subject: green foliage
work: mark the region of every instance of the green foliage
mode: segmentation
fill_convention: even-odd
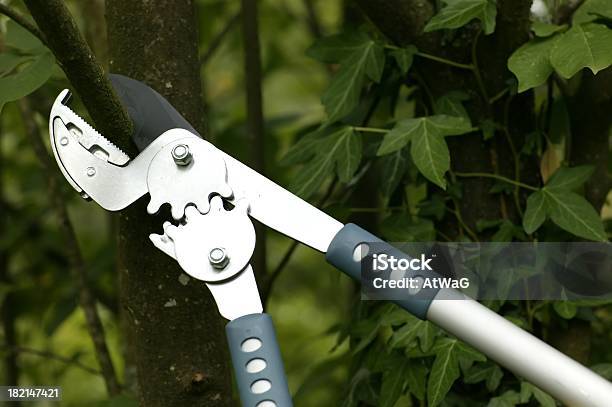
[[[555,172],[544,188],[535,192],[528,198],[525,215],[523,219],[523,225],[527,233],[532,233],[540,227],[548,217],[561,228],[577,236],[596,241],[603,241],[607,239],[601,219],[592,206],[582,197],[572,191],[584,184],[592,174],[593,168],[589,166],[571,168],[561,168]]]
[[[593,0],[585,2],[575,13],[572,26],[568,30],[566,25],[558,26],[537,21],[533,23],[532,28],[537,37],[525,44],[515,51],[508,61],[508,69],[512,71],[519,81],[519,93],[543,84],[553,72],[566,79],[572,78],[584,68],[588,68],[595,74],[612,65],[612,49],[608,46],[612,40],[612,30],[606,25],[601,23],[600,18],[609,18],[611,14],[609,2]]]
[[[606,0],[586,0],[576,11],[573,16],[572,20],[574,24],[578,24],[590,22],[600,19],[612,19],[612,4]]]
[[[395,49],[390,52],[390,56],[394,58],[402,73],[405,74],[409,71],[413,63],[414,57],[418,50],[415,46],[411,45],[405,48]]]
[[[385,157],[383,160],[381,171],[381,191],[385,197],[389,197],[397,188],[405,174],[408,164],[408,158],[404,150],[400,149]]]
[[[410,369],[410,365],[408,361],[404,359],[398,359],[387,368],[389,369],[385,371],[382,376],[382,382],[379,401],[379,407],[393,407],[403,392],[406,382],[405,377]]]
[[[505,143],[508,138],[517,139],[503,112],[492,114],[504,102],[509,110],[517,89],[512,83],[497,96],[483,95],[482,88],[461,83],[441,95],[437,85],[428,84],[418,58],[427,58],[427,68],[438,62],[443,70],[460,69],[479,80],[475,65],[483,72],[487,70],[476,61],[461,63],[421,52],[413,45],[384,44],[361,31],[353,31],[317,41],[308,54],[323,62],[341,65],[324,94],[323,103],[328,116],[320,121],[324,129],[339,121],[356,130],[354,137],[362,140],[361,163],[350,173],[359,175],[349,183],[360,184],[362,174],[377,170],[381,204],[379,228],[381,236],[390,241],[425,242],[447,237],[454,210],[463,199],[478,200],[465,185],[459,172],[452,173],[450,136],[479,137],[483,143]],[[341,337],[341,342],[350,339],[352,358],[359,361],[348,386],[344,405],[368,404],[389,406],[410,405],[462,405],[515,406],[532,402],[551,407],[555,402],[547,394],[509,374],[495,363],[427,322],[404,314],[387,305],[372,304],[360,306],[358,322]],[[499,195],[506,205],[515,205],[521,215],[477,220],[475,237],[502,242],[566,239],[568,233],[579,238],[601,241],[606,240],[602,219],[581,192],[594,171],[592,166],[560,167],[552,174],[530,174],[531,179],[545,177],[547,181],[543,187],[522,184],[521,172],[528,167],[525,163],[541,160],[546,142],[562,145],[572,137],[572,122],[565,95],[555,91],[543,101],[536,98],[538,124],[525,134],[525,144],[505,152],[518,163],[516,178],[494,181],[488,193]],[[559,26],[535,20],[532,25],[533,38],[514,52],[506,63],[518,80],[518,93],[545,84],[555,72],[562,81],[588,67],[595,73],[609,65],[609,29],[600,16]],[[440,10],[426,25],[424,32],[459,29],[479,19],[484,34],[495,31],[496,3],[484,0],[455,0],[444,2]],[[497,301],[489,305],[526,330],[533,329],[534,319],[549,328],[555,321],[580,317],[583,304],[567,301],[543,302],[527,306],[511,301]],[[336,130],[319,131],[301,138],[284,160],[304,163],[306,169],[321,156],[330,156],[333,149],[323,141]],[[514,270],[497,270],[482,278],[491,279],[494,295],[505,297],[516,282],[537,272],[534,267]],[[466,233],[449,239],[474,239],[458,218],[456,227]],[[449,31],[442,38],[452,44],[457,34]],[[327,163],[324,178],[338,176]],[[320,179],[308,192],[315,194],[322,183]],[[581,13],[594,5],[587,1],[581,8]],[[462,174],[466,176],[492,176],[497,174]],[[312,173],[307,173],[302,182],[312,179]],[[462,157],[463,165],[470,157]]]
[[[557,33],[566,31],[568,27],[566,24],[560,25],[553,24],[540,21],[534,21],[531,28],[534,33],[537,37],[545,38]]]
[[[523,226],[527,234],[530,234],[534,232],[545,222],[547,214],[549,210],[546,194],[542,191],[537,191],[530,195],[527,200],[526,209],[523,219]]]
[[[342,182],[348,182],[355,172],[361,160],[362,150],[362,142],[351,126],[346,126],[335,130],[329,134],[322,136],[317,132],[308,135],[299,143],[295,145],[285,158],[285,162],[307,161],[295,178],[291,189],[299,196],[306,197],[317,191],[326,178],[335,172]]]
[[[494,33],[497,13],[496,0],[445,0],[446,6],[428,22],[424,30],[426,32],[443,29],[454,29],[462,27],[474,19],[480,20],[483,26],[483,31],[487,34]]]
[[[42,46],[41,42],[34,36],[17,24],[10,20],[7,24],[6,44],[11,51],[0,54],[0,113],[5,103],[17,100],[35,91],[48,81],[53,71],[55,59],[52,53]]]
[[[527,382],[521,382],[520,401],[521,403],[525,403],[529,401],[532,397],[536,399],[540,406],[545,407],[555,407],[556,403],[552,397],[538,388]]]
[[[588,68],[595,74],[611,65],[612,63],[612,50],[609,45],[612,41],[612,30],[602,24],[589,23],[574,26],[566,32],[560,35],[559,39],[555,43],[551,51],[550,58],[550,62],[557,72],[564,78],[569,78],[573,76],[583,68]]]
[[[358,103],[360,94],[365,81],[366,77],[375,82],[379,82],[383,71],[385,59],[383,49],[380,45],[364,36],[362,41],[353,48],[352,47],[344,48],[339,54],[346,52],[346,56],[340,60],[341,67],[331,82],[329,87],[323,95],[321,100],[324,105],[330,121],[336,121],[351,113]],[[327,56],[325,51],[320,51],[319,56]],[[353,50],[348,53],[348,49]]]
[[[557,39],[555,36],[543,39],[535,39],[525,44],[513,53],[508,62],[508,68],[517,78],[519,82],[519,93],[543,84],[553,72],[553,68],[550,61],[550,51]]]
[[[460,365],[473,363],[475,361],[485,361],[486,359],[483,355],[467,346],[462,342],[456,339],[444,338],[438,340],[432,350],[436,355],[428,381],[427,390],[427,398],[430,406],[436,406],[441,403],[453,384],[460,376]]]
[[[502,370],[498,365],[488,362],[486,363],[479,363],[475,364],[465,373],[464,378],[465,383],[470,384],[485,382],[486,387],[490,392],[494,392],[499,386],[504,374]]]
[[[456,117],[444,115],[436,115],[427,117],[406,119],[397,123],[390,132],[386,134],[381,145],[378,150],[377,155],[385,155],[399,150],[411,143],[410,151],[413,162],[424,176],[442,188],[446,188],[446,181],[444,175],[450,167],[450,155],[444,137],[448,136],[465,134],[472,130],[471,124],[463,117]]]

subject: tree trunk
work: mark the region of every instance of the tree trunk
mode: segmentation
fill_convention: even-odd
[[[144,198],[120,214],[119,263],[122,302],[128,317],[127,325],[132,330],[141,406],[226,406],[231,404],[231,376],[222,319],[218,314],[216,305],[204,283],[191,279],[186,285],[184,278],[178,279],[182,272],[177,263],[155,248],[146,237],[151,233],[161,233],[163,220],[162,216],[149,216],[145,209],[148,198]],[[197,52],[197,33],[196,20],[192,1],[108,0],[107,5],[107,20],[111,71],[143,81],[163,95],[199,132],[205,128]]]

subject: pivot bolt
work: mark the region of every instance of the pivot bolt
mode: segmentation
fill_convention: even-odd
[[[189,165],[192,161],[192,155],[187,144],[178,144],[173,148],[171,153],[175,163],[179,166],[185,166]]]
[[[224,269],[227,265],[229,261],[229,258],[223,248],[213,248],[209,253],[209,261],[213,268],[220,270]]]

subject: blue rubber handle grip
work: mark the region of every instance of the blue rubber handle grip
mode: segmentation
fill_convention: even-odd
[[[293,406],[287,382],[282,359],[271,317],[267,313],[246,315],[229,322],[226,326],[226,333],[241,401],[242,407],[289,407]]]
[[[353,254],[356,248],[362,244],[366,244],[370,249],[369,255],[386,253],[388,255],[392,255],[398,258],[411,259],[408,255],[354,224],[349,223],[344,226],[336,235],[330,244],[326,256],[326,260],[331,264],[346,274],[355,279],[361,281],[362,265],[360,261],[354,259]],[[421,291],[413,298],[408,298],[399,300],[392,301],[419,318],[425,320],[430,304],[440,289],[428,288]],[[440,276],[432,271],[407,271],[406,277],[420,277],[433,278]]]

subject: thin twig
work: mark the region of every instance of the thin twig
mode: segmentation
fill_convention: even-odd
[[[44,33],[48,46],[62,67],[72,86],[80,96],[98,130],[112,142],[129,154],[135,154],[137,150],[131,139],[133,128],[132,122],[127,112],[122,105],[101,65],[97,62],[92,51],[79,31],[76,23],[70,13],[65,2],[61,0],[23,0],[39,28]]]
[[[250,0],[241,0],[242,31],[244,54],[244,68],[246,99],[247,118],[246,122],[247,134],[251,147],[251,162],[252,168],[261,174],[265,176],[265,148],[266,140],[264,126],[262,91],[262,77],[258,19],[258,2]],[[257,222],[255,228],[258,239],[252,261],[256,276],[265,276],[267,272],[266,228]]]
[[[470,64],[466,64],[460,63],[440,57],[422,52],[418,52],[414,54],[422,58],[427,59],[444,64],[461,69],[468,70],[473,70],[474,66]]]
[[[73,365],[89,373],[96,375],[100,375],[102,373],[98,370],[84,364],[74,359],[66,357],[47,351],[40,350],[27,347],[19,346],[2,346],[0,348],[1,350],[13,355],[22,354],[28,354],[60,362],[69,365]]]
[[[208,47],[205,52],[201,55],[200,60],[200,65],[203,66],[207,64],[219,48],[223,42],[225,38],[230,32],[234,26],[239,20],[240,12],[236,12],[233,16],[231,16],[222,28],[211,40]]]
[[[471,50],[472,58],[472,71],[474,75],[487,109],[490,116],[491,110],[491,104],[485,84],[478,64],[477,47],[478,41],[482,32],[481,28],[477,33],[473,41]]]
[[[454,176],[463,177],[470,178],[468,177],[476,178],[480,177],[481,178],[490,178],[495,179],[533,191],[538,191],[539,189],[530,185],[525,184],[521,182],[516,181],[500,175],[496,174],[477,172],[470,172],[466,173],[458,172],[454,172]]]
[[[369,127],[353,126],[353,129],[356,131],[364,132],[377,133],[385,134],[389,132],[390,131],[389,129],[375,128]]]
[[[300,243],[298,240],[294,240],[283,256],[275,269],[270,275],[263,285],[262,296],[264,303],[266,302],[269,297],[275,282],[288,263]],[[316,207],[321,208],[332,195],[337,184],[338,179],[334,177],[328,188],[321,200],[317,203]]]
[[[22,27],[28,31],[36,37],[45,45],[47,45],[46,37],[43,32],[38,29],[38,27],[28,21],[22,14],[10,7],[1,3],[0,4],[0,14],[3,14],[10,18]]]
[[[307,13],[307,21],[310,31],[314,38],[318,38],[322,37],[322,31],[320,22],[314,4],[312,0],[303,0]]]
[[[19,102],[19,106],[26,130],[26,134],[43,169],[48,181],[50,202],[58,217],[66,248],[66,252],[72,273],[78,288],[80,305],[84,312],[87,328],[94,345],[95,352],[109,395],[118,395],[121,390],[106,342],[103,325],[96,308],[96,301],[88,284],[85,264],[72,223],[69,217],[61,190],[56,169],[45,147],[40,130],[34,119],[34,115],[27,98],[22,98]]]

